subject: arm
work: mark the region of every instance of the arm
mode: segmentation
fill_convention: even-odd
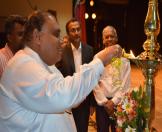
[[[121,73],[120,80],[122,80],[121,85],[119,85],[113,86],[112,83],[113,78],[112,77],[113,72],[112,71],[111,67],[107,66],[104,71],[100,80],[100,82],[96,87],[94,90],[94,92],[95,98],[98,104],[99,105],[104,106],[106,108],[107,112],[111,113],[111,111],[113,111],[114,106],[118,104],[122,97],[124,93],[128,90],[130,83],[130,62],[128,60],[124,60],[122,64],[123,64],[120,71]],[[110,100],[108,100],[107,97],[114,97]]]
[[[100,81],[96,86],[93,91],[95,99],[98,105],[103,106],[108,100],[104,92],[105,90],[104,91],[105,88]]]
[[[57,113],[62,112],[66,109],[74,106],[81,102],[90,92],[94,88],[97,83],[102,72],[104,68],[103,65],[109,63],[111,58],[115,56],[122,55],[115,51],[122,49],[118,46],[110,46],[112,47],[105,49],[107,50],[102,51],[98,54],[98,58],[95,58],[91,63],[83,65],[80,72],[76,73],[72,76],[68,76],[64,79],[62,75],[56,68],[55,70],[56,72],[52,74],[52,72],[48,68],[41,60],[38,55],[28,50],[24,51],[20,51],[12,60],[5,71],[5,73],[1,79],[1,82],[4,87],[2,89],[7,96],[15,102],[21,106],[32,111],[42,113]],[[28,51],[31,55],[31,56],[25,53]]]
[[[5,61],[4,56],[0,51],[0,79],[1,77],[3,72],[6,65],[6,59]]]
[[[56,113],[63,112],[65,109],[70,108],[76,105],[86,98],[86,97],[97,83],[98,80],[103,70],[103,66],[102,62],[98,59],[95,59],[94,61],[89,64],[81,66],[81,72],[77,73],[76,72],[73,76],[69,76],[65,78],[61,75],[57,69],[55,69],[55,73],[51,74],[45,69],[43,67],[32,61],[27,61],[21,65],[17,65],[19,66],[14,68],[13,70],[12,67],[7,71],[5,72],[12,74],[7,74],[3,77],[1,82],[4,87],[3,91],[5,91],[7,95],[19,104],[32,111],[38,112],[41,113]]]

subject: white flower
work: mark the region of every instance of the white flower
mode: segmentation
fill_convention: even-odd
[[[125,98],[123,102],[123,103],[122,107],[126,113],[130,113],[128,112],[132,109],[132,105],[128,100],[128,98]]]
[[[139,90],[139,88],[137,87],[135,87],[134,86],[133,91],[138,92]]]
[[[117,123],[119,127],[122,127],[123,123],[123,120],[117,120]]]
[[[135,128],[131,128],[128,124],[128,126],[125,130],[125,132],[136,132],[136,129]]]

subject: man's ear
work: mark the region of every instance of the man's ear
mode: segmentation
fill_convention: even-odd
[[[35,42],[35,43],[39,45],[40,43],[40,32],[36,29],[34,29],[33,34],[33,39]]]

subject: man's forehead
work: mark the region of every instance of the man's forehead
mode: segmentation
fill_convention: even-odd
[[[106,36],[111,35],[116,36],[116,32],[111,28],[108,29],[103,32],[103,36]]]
[[[114,35],[116,34],[112,31],[107,31],[103,32],[104,37],[105,36],[110,35]]]
[[[75,22],[71,22],[69,25],[69,27],[80,27],[80,25],[78,21],[74,21]]]
[[[114,29],[110,27],[108,27],[104,29],[103,33],[112,32],[114,32]]]

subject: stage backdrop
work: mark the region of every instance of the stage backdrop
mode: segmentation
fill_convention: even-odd
[[[60,34],[65,35],[65,25],[68,19],[69,20],[72,16],[72,0],[13,0],[15,1],[9,0],[1,0],[0,3],[0,17],[2,21],[0,23],[0,32],[3,31],[3,18],[11,14],[19,14],[25,16],[26,16],[35,9],[40,9],[45,10],[49,9],[56,10],[58,18],[59,23],[61,28],[62,33]]]

